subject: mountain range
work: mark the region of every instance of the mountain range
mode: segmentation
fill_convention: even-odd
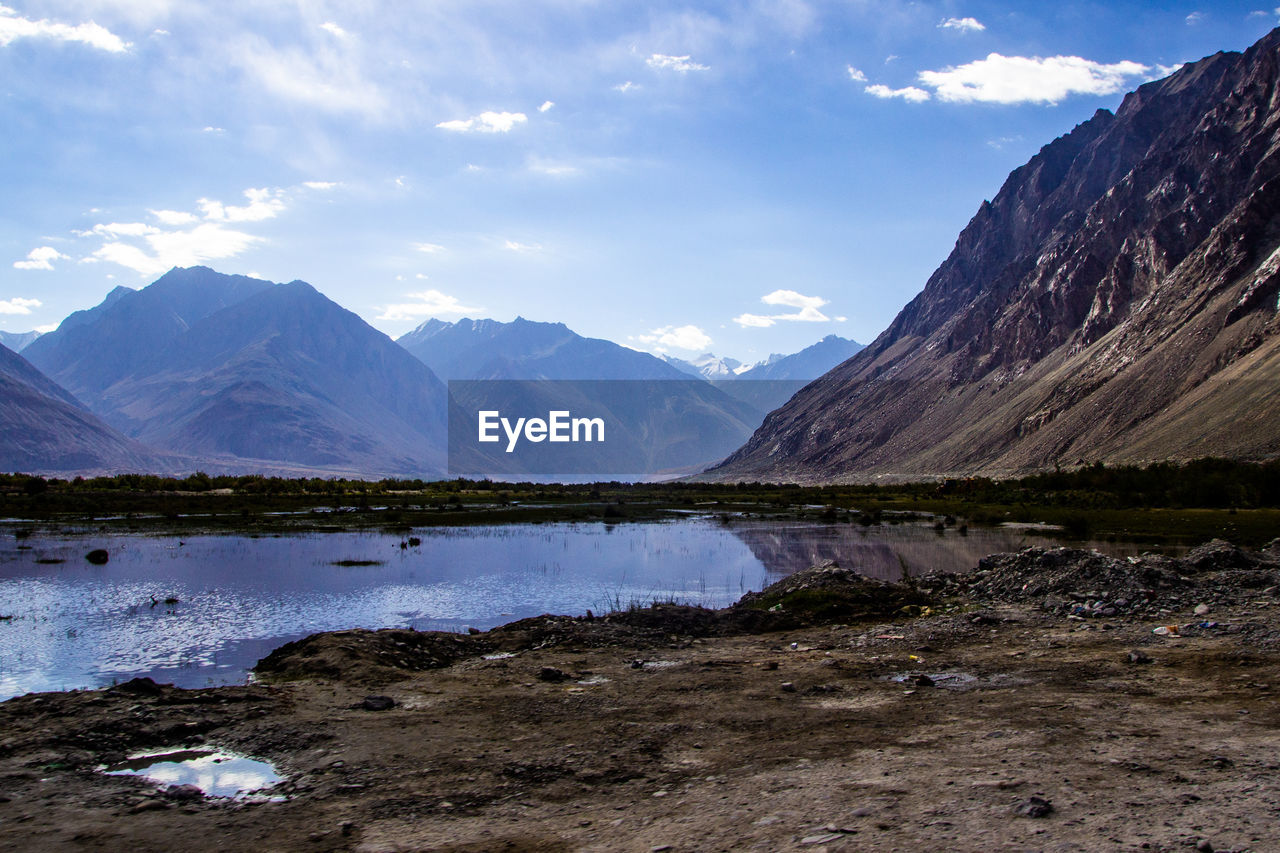
[[[281,284],[199,268],[175,268],[145,289],[116,288],[96,307],[71,314],[55,331],[0,349],[0,468],[60,472],[204,470],[363,476],[438,476],[446,472],[448,423],[485,394],[499,394],[496,404],[599,411],[626,425],[627,447],[604,450],[601,463],[677,474],[724,459],[702,476],[726,480],[828,482],[1008,475],[1091,462],[1136,463],[1210,456],[1263,460],[1280,454],[1280,89],[1279,29],[1243,53],[1217,53],[1128,94],[1114,114],[1102,109],[1012,172],[993,199],[984,201],[923,289],[868,347],[832,335],[799,353],[751,366],[708,354],[687,361],[644,354],[552,323],[430,320],[395,342],[302,281]],[[468,459],[482,466],[494,461],[486,448]],[[525,461],[542,464],[552,449],[548,444]],[[451,402],[445,380],[460,388]]]
[[[607,341],[580,336],[561,324],[516,319],[509,324],[489,319],[464,319],[451,323],[432,318],[396,341],[451,385],[451,474],[516,478],[534,475],[597,479],[661,476],[696,473],[742,444],[763,419],[765,411],[745,403],[651,355]],[[530,445],[513,455],[469,442],[478,427],[469,414],[482,410],[535,413],[566,411],[582,417],[599,417],[612,425],[606,443],[591,447],[544,444]]]
[[[834,481],[1012,474],[1086,462],[1140,463],[1216,455],[1247,459],[1272,458],[1280,451],[1280,191],[1280,31],[1274,31],[1244,53],[1217,53],[1128,94],[1114,114],[1104,110],[1046,147],[1010,175],[994,199],[982,205],[924,289],[867,348],[772,413],[747,444],[706,476],[734,480]]]

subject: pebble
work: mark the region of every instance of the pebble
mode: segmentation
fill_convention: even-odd
[[[793,682],[784,682],[780,684],[780,689],[784,692],[796,692],[796,688]]]
[[[1042,797],[1033,795],[1016,806],[1014,810],[1016,814],[1027,817],[1034,818],[1041,818],[1046,816],[1054,811],[1054,807],[1050,801]]]
[[[1193,612],[1195,616],[1203,616],[1210,612],[1210,606],[1204,602],[1195,606]]]
[[[371,695],[365,697],[360,704],[360,708],[367,711],[383,711],[393,709],[396,705],[395,700],[388,696],[376,695]]]

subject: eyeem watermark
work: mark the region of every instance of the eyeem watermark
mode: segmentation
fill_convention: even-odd
[[[569,410],[554,410],[548,412],[547,418],[517,418],[514,423],[496,410],[480,410],[478,414],[478,441],[482,443],[496,443],[502,440],[499,429],[505,434],[507,441],[505,452],[512,454],[521,438],[533,443],[548,441],[554,443],[605,442],[605,426],[603,418],[572,417]]]

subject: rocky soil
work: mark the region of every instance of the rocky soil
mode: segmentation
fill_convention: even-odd
[[[974,574],[927,577],[912,587],[878,583],[832,565],[802,572],[723,611],[661,607],[594,618],[540,617],[471,636],[394,631],[326,633],[282,648],[259,664],[260,684],[186,691],[139,680],[105,690],[25,696],[0,704],[0,848],[26,850],[545,851],[560,850],[1251,850],[1280,850],[1280,711],[1271,693],[1280,689],[1280,549],[1249,552],[1213,542],[1176,561],[1154,556],[1121,561],[1069,549],[1035,549],[987,558]],[[96,771],[140,750],[214,745],[271,761],[288,777],[269,802],[193,797],[191,791]]]

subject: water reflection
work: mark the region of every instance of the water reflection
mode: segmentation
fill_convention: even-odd
[[[231,753],[200,749],[184,749],[155,753],[145,753],[101,770],[107,775],[129,775],[138,776],[161,785],[194,785],[208,797],[242,797],[271,787],[284,780],[273,766],[266,762]]]
[[[615,524],[577,523],[428,528],[413,532],[421,545],[402,549],[400,535],[368,530],[266,537],[213,535],[178,538],[122,534],[59,536],[36,533],[20,541],[0,524],[0,699],[30,691],[94,687],[142,675],[188,687],[242,682],[252,664],[281,643],[318,631],[393,626],[450,630],[490,626],[546,612],[581,614],[667,598],[718,608],[791,572],[830,558],[881,579],[936,569],[966,570],[983,555],[1047,541],[1016,530],[972,529],[967,537],[918,523],[867,527],[844,523],[694,517],[671,522]],[[109,550],[109,563],[92,565],[83,556],[96,547]],[[1113,552],[1132,553],[1135,549],[1108,545]],[[373,565],[334,565],[346,561]]]

